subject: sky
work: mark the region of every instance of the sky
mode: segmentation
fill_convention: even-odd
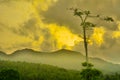
[[[97,24],[97,26],[93,29],[91,34],[90,35],[90,42],[88,47],[89,49],[89,55],[93,57],[97,57],[116,63],[120,63],[120,57],[119,59],[120,53],[119,55],[120,49],[120,10],[119,5],[120,1],[118,0],[66,0],[0,0],[0,51],[7,52],[5,53],[10,54],[16,50],[27,48],[33,49],[37,51],[53,51],[61,49],[67,49],[71,50],[78,51],[84,54],[84,50],[83,41],[82,37],[79,35],[82,35],[82,32],[80,24],[80,20],[79,18],[74,16],[72,11],[68,10],[70,7],[77,8],[84,10],[90,10],[92,14],[99,14],[105,16],[110,16],[114,18],[114,23],[99,21],[90,19],[90,21]]]

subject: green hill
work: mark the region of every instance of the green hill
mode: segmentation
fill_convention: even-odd
[[[79,71],[68,70],[61,68],[60,68],[53,66],[41,64],[30,63],[22,62],[16,62],[4,61],[0,61],[0,71],[7,69],[12,69],[17,70],[20,74],[21,80],[79,80],[80,78],[80,76]]]
[[[29,63],[23,62],[18,62],[4,61],[0,61],[0,80],[17,80],[13,78],[16,76],[14,75],[18,75],[20,79],[18,80],[83,80],[79,77],[81,77],[80,72],[81,71],[71,70],[67,70],[63,68],[59,68],[55,66],[53,66],[42,64]],[[99,80],[120,80],[120,74],[116,73],[117,74],[105,74],[101,76]],[[5,78],[5,77],[9,77],[8,76],[10,77],[6,79]],[[10,74],[12,77],[9,76]],[[18,74],[15,73],[19,72],[18,73]],[[2,77],[1,75],[2,72]]]

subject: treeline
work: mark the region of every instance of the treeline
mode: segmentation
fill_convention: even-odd
[[[81,78],[80,71],[71,70],[67,70],[65,69],[52,66],[48,65],[40,64],[29,63],[23,62],[16,62],[4,61],[0,61],[0,80],[82,80]],[[120,80],[120,74],[119,74],[115,73],[117,74],[106,75],[102,75],[100,79],[101,80]]]

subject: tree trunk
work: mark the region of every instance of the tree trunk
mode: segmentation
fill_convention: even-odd
[[[85,26],[83,26],[83,30],[84,40],[84,44],[85,50],[86,58],[87,68],[88,66],[88,45],[86,35],[86,31]]]

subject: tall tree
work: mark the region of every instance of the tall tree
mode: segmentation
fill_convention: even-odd
[[[92,27],[92,29],[97,25],[93,23],[88,21],[89,18],[95,18],[93,19],[99,18],[101,20],[110,21],[108,22],[113,22],[114,21],[112,17],[107,17],[109,16],[103,17],[102,17],[99,15],[92,15],[90,11],[84,10],[84,11],[80,9],[77,8],[73,9],[75,8],[71,8],[69,9],[74,11],[74,16],[76,16],[80,18],[81,22],[80,21],[80,26],[81,26],[83,30],[83,34],[84,46],[86,58],[86,67],[92,66],[91,65],[90,63],[89,65],[88,52],[88,42],[89,38],[87,34],[87,30],[91,29]]]

